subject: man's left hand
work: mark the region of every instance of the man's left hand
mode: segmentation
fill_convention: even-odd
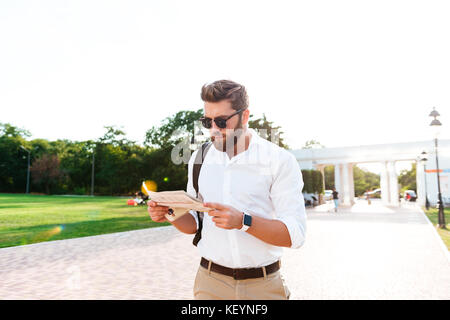
[[[218,203],[204,203],[203,205],[206,207],[212,208],[213,210],[208,211],[208,215],[212,216],[212,220],[217,227],[230,230],[233,229],[240,229],[242,226],[243,212],[236,209],[230,206],[225,205]]]

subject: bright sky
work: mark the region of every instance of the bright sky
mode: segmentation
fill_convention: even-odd
[[[283,129],[285,140],[291,148],[300,148],[307,140],[314,139],[329,147],[427,140],[432,138],[428,128],[431,120],[428,116],[434,105],[441,114],[442,138],[450,138],[450,6],[448,1],[381,1],[273,1],[202,1],[74,0],[36,1],[2,0],[0,4],[0,120],[30,130],[33,138],[85,140],[103,136],[105,124],[122,126],[130,139],[142,142],[147,129],[180,110],[195,110],[203,105],[200,96],[200,88],[205,83],[220,79],[230,79],[244,84],[248,89],[251,112],[257,116],[264,114]]]

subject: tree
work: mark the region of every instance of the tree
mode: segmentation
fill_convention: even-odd
[[[122,130],[118,128],[115,126],[105,126],[106,132],[102,137],[98,139],[98,143],[105,144],[109,144],[115,147],[130,146],[136,143],[133,141],[131,141],[126,138],[126,133]]]
[[[248,121],[248,127],[265,134],[267,135],[262,137],[275,143],[283,148],[288,149],[288,147],[281,136],[284,132],[280,131],[281,126],[275,126],[272,121],[268,121],[264,113],[263,117]],[[254,117],[250,114],[250,118]],[[272,135],[276,134],[276,136]]]
[[[6,123],[0,123],[0,136],[9,137],[15,137],[13,138],[21,137],[23,138],[32,136],[30,135],[32,134],[28,131],[11,125],[12,124]]]
[[[364,169],[362,169],[355,165],[353,168],[354,188],[356,196],[360,196],[364,194],[368,190],[372,190],[380,187],[380,177],[378,174],[367,171]],[[325,189],[330,190],[335,187],[335,166],[330,165],[325,167],[324,171],[325,173]]]
[[[25,192],[26,188],[26,184],[28,152],[22,149],[21,146],[33,151],[29,143],[24,139],[30,135],[28,131],[15,127],[7,123],[0,123],[0,192]],[[31,156],[33,158],[34,155],[32,151]]]
[[[354,184],[355,196],[361,196],[368,190],[372,190],[380,188],[380,175],[372,172],[367,171],[366,169],[362,169],[355,165],[353,168]]]
[[[24,192],[26,188],[27,166],[28,153],[22,146],[31,151],[32,179],[31,189],[35,192],[89,194],[91,190],[91,179],[93,156],[95,156],[95,194],[104,195],[128,195],[140,189],[141,182],[148,179],[156,182],[159,190],[168,190],[185,189],[188,176],[187,163],[176,164],[172,162],[172,149],[181,141],[192,137],[196,128],[196,122],[203,114],[203,109],[195,111],[181,111],[163,120],[160,126],[154,126],[146,132],[145,145],[141,146],[126,138],[126,134],[122,129],[115,126],[106,126],[104,135],[96,140],[78,141],[62,140],[50,141],[43,139],[26,140],[30,135],[28,131],[6,124],[0,123],[0,192]],[[279,126],[274,126],[264,115],[262,119],[251,120],[250,127],[268,129],[269,139],[272,133],[270,129],[279,129]],[[282,139],[280,139],[280,145],[286,147]]]
[[[31,175],[33,182],[37,185],[41,185],[44,189],[46,194],[50,194],[51,188],[56,186],[64,176],[60,168],[60,160],[56,155],[52,155],[44,154],[44,155],[36,159],[33,164],[31,168]]]
[[[203,108],[196,111],[178,111],[175,115],[165,118],[159,126],[154,126],[146,132],[146,136],[144,144],[148,147],[149,153],[146,157],[146,162],[149,168],[145,173],[145,179],[151,180],[155,182],[159,191],[185,189],[187,184],[187,179],[188,169],[186,163],[177,164],[173,163],[171,155],[174,147],[183,140],[190,140],[194,134],[195,122],[199,120],[203,115]]]
[[[80,142],[71,142],[65,141],[65,144],[58,143],[55,149],[61,148],[58,153],[61,158],[61,169],[67,176],[66,184],[62,187],[66,192],[78,194],[88,194],[90,190],[92,162],[92,154],[95,149],[95,142],[91,140]]]
[[[322,175],[322,173],[318,170],[301,170],[304,184],[304,187],[302,191],[306,193],[316,193],[321,194],[324,190]]]
[[[91,143],[89,147],[90,158],[95,152],[95,193],[102,194],[116,195],[123,194],[131,194],[140,189],[140,185],[145,178],[144,170],[146,166],[151,166],[151,163],[145,163],[145,157],[150,151],[125,138],[125,132],[114,127],[109,126],[105,127],[106,131],[105,135],[96,142]],[[92,164],[90,159],[88,163]]]
[[[203,115],[203,108],[196,111],[178,111],[175,115],[165,118],[159,126],[154,126],[146,132],[146,137],[144,143],[147,147],[160,148],[171,146],[172,147],[184,139],[189,138],[189,135],[193,135],[195,122],[199,120]]]
[[[331,165],[324,167],[325,183],[325,189],[328,190],[332,190],[335,186],[335,173],[334,175],[335,166]]]
[[[312,178],[313,188],[314,192],[320,194],[324,192],[323,179],[322,173],[318,170],[313,170],[312,173]]]
[[[412,190],[417,191],[416,180],[416,164],[415,161],[412,165],[411,169],[407,170],[408,169],[403,169],[400,173],[398,177],[398,182],[400,185],[401,192],[405,191],[406,190]]]
[[[302,149],[306,149],[321,148],[325,148],[320,142],[313,139],[305,142],[305,144],[302,148]]]

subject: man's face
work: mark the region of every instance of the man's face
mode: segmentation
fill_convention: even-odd
[[[209,129],[212,140],[217,149],[224,151],[227,145],[227,140],[229,144],[233,138],[240,134],[242,128],[247,124],[249,116],[249,110],[247,109],[240,113],[241,117],[237,114],[227,120],[226,124],[227,124],[226,128],[219,128],[213,120],[212,123],[212,127]],[[204,107],[204,116],[211,119],[220,118],[225,119],[237,111],[231,107],[231,102],[227,100],[223,100],[219,102],[205,102]]]

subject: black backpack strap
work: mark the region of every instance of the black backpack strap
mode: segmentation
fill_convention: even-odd
[[[196,196],[198,197],[199,189],[198,182],[201,168],[207,152],[212,144],[211,142],[205,142],[202,146],[197,153],[194,163],[193,168],[193,186],[196,192]],[[196,247],[201,238],[201,233],[203,225],[203,214],[197,211],[198,223],[199,225],[197,231],[193,240],[193,245]]]

